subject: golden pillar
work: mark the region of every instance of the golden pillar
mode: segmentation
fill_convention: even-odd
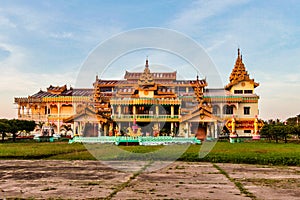
[[[174,116],[174,105],[171,105],[171,118],[175,117]]]
[[[233,115],[231,122],[231,130],[230,137],[233,138],[237,137],[236,130],[236,122],[234,117]]]
[[[136,106],[134,104],[133,109],[132,113],[133,111],[133,115],[136,115]]]
[[[254,132],[252,138],[252,139],[257,140],[261,139],[260,138],[259,131],[259,122],[257,116],[256,116],[254,120]]]

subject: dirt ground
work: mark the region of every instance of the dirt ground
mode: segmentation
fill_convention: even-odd
[[[256,165],[234,164],[191,163],[183,162],[164,163],[163,168],[157,167],[162,163],[154,162],[116,162],[105,163],[98,161],[67,161],[23,160],[0,160],[0,199],[22,198],[27,199],[144,199],[228,199],[232,200],[237,199],[299,199],[300,195],[300,167],[277,167]]]

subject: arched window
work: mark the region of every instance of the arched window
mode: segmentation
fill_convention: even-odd
[[[220,107],[217,105],[213,105],[212,109],[212,113],[215,115],[219,115],[220,113]]]
[[[71,115],[73,112],[73,106],[69,104],[65,104],[61,106],[60,114],[61,113],[62,114]]]

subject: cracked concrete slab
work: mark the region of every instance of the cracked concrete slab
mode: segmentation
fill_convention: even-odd
[[[152,162],[112,161],[114,168],[111,168],[112,163],[96,161],[70,161],[48,160],[0,160],[0,199],[9,198],[22,198],[45,199],[49,198],[72,199],[85,199],[89,198],[106,199],[256,199],[297,199],[300,195],[298,189],[300,186],[300,167],[278,167],[254,165],[232,164],[216,164],[227,173],[230,179],[220,172],[212,163],[196,162],[174,162],[170,163]],[[249,197],[237,187],[234,182],[239,182],[246,189],[254,195]],[[119,170],[115,169],[117,165]],[[160,164],[163,168],[158,167]]]

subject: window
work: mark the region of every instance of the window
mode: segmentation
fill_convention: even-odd
[[[225,105],[223,108],[223,114],[231,115],[230,114],[232,115],[233,113],[233,106]]]
[[[100,92],[112,92],[112,88],[110,87],[101,87],[100,90]]]
[[[243,94],[243,90],[234,90],[234,94]]]
[[[253,90],[244,90],[244,93],[247,94],[252,94],[253,92]]]
[[[220,114],[220,110],[219,106],[215,105],[213,107],[213,114],[216,114],[214,115]]]
[[[244,107],[244,115],[250,115],[250,107]]]
[[[250,133],[251,135],[251,130],[244,130],[244,133],[248,133],[249,134]]]

